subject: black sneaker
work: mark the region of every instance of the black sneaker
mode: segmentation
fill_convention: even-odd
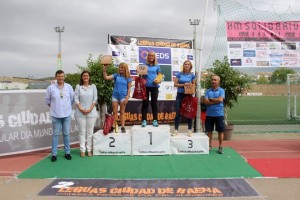
[[[52,162],[56,162],[57,160],[57,156],[55,155],[53,155],[51,159]]]
[[[70,154],[65,154],[65,158],[68,160],[71,160],[72,158]]]
[[[219,154],[223,154],[223,148],[221,147],[219,147],[218,152]]]
[[[124,127],[121,127],[121,131],[122,133],[126,133],[126,131]]]

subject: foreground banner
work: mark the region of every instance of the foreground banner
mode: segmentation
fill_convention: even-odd
[[[256,197],[261,196],[243,179],[193,179],[171,180],[118,180],[96,179],[56,179],[39,193],[39,196],[56,196],[79,197],[154,197],[195,197]]]
[[[300,21],[272,22],[238,21],[227,21],[226,26],[228,49],[228,58],[231,66],[234,67],[298,67],[300,63]]]

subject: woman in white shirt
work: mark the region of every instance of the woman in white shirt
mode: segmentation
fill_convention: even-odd
[[[89,157],[92,156],[92,139],[94,128],[95,123],[97,118],[97,113],[95,105],[96,105],[98,97],[97,94],[97,89],[95,85],[91,83],[90,77],[90,73],[87,71],[82,71],[81,76],[80,83],[76,85],[75,92],[75,102],[77,106],[75,113],[75,117],[78,124],[79,130],[79,137],[81,157],[85,157],[85,152],[87,151]]]

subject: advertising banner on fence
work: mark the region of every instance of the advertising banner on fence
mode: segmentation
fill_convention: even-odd
[[[20,153],[49,148],[51,148],[52,142],[52,121],[49,108],[44,101],[46,90],[12,90],[10,91],[0,91],[0,156],[12,154]],[[73,111],[70,133],[70,139],[71,143],[78,142],[78,127],[75,122],[74,113]],[[63,144],[61,134],[60,139],[60,144]]]
[[[226,25],[228,49],[228,58],[231,66],[234,67],[298,67],[300,63],[299,59],[300,57],[300,21],[272,22],[239,21],[227,21]]]
[[[121,62],[125,62],[129,64],[131,76],[133,77],[133,80],[137,76],[136,69],[139,64],[145,64],[147,55],[149,51],[155,51],[163,76],[163,80],[161,84],[160,84],[158,100],[175,100],[176,96],[177,89],[173,87],[173,79],[182,69],[183,62],[188,59],[194,64],[194,58],[191,40],[178,40],[174,39],[152,38],[143,37],[127,36],[121,36],[109,35],[108,51],[113,57],[115,66],[118,66]],[[133,81],[132,86],[132,92],[135,85]],[[195,69],[193,66],[193,73]]]
[[[52,121],[48,106],[45,104],[44,99],[46,90],[11,90],[9,91],[0,91],[0,156],[28,152],[50,148],[52,144]],[[175,101],[162,100],[158,102],[158,120],[160,124],[167,124],[174,123],[175,113]],[[126,122],[126,126],[130,126],[140,124],[141,120],[141,111],[142,101],[129,101],[125,111]],[[74,117],[74,110],[73,110],[71,127],[70,132],[70,137],[71,143],[78,143],[78,126]],[[148,112],[147,118],[148,122],[153,120],[152,112]],[[63,144],[61,134],[60,139],[60,144]],[[149,111],[151,108],[149,105]]]

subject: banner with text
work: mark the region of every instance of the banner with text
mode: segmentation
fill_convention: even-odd
[[[44,101],[46,90],[29,90],[19,91],[13,90],[15,91],[0,91],[0,156],[12,154],[21,153],[51,148],[52,142],[52,136],[53,132],[52,127],[52,121],[49,108]],[[78,127],[75,122],[74,113],[73,111],[70,133],[70,139],[71,143],[78,142]],[[63,144],[61,134],[59,144]]]
[[[272,22],[239,21],[227,21],[226,24],[228,51],[228,56],[229,62],[232,67],[298,67],[300,63],[299,59],[300,57],[300,21]]]
[[[147,55],[149,51],[155,51],[163,76],[163,80],[161,84],[160,84],[158,100],[175,100],[177,90],[178,89],[174,88],[173,79],[182,69],[183,62],[188,59],[194,64],[194,58],[191,40],[178,40],[174,39],[152,38],[143,37],[127,36],[121,36],[109,35],[108,51],[113,57],[116,68],[121,62],[125,62],[129,64],[130,72],[133,79],[137,76],[136,71],[136,67],[140,64],[145,64]],[[133,80],[131,92],[133,92],[135,85]],[[193,73],[195,68],[193,67]]]
[[[55,179],[37,195],[42,196],[49,196],[80,197],[122,197],[120,198],[133,197],[141,198],[150,197],[177,198],[202,197],[204,198],[209,197],[233,197],[237,198],[250,197],[258,197],[260,196],[251,185],[250,185],[243,179],[185,179],[177,180],[179,179],[171,180],[118,180],[96,179]]]

